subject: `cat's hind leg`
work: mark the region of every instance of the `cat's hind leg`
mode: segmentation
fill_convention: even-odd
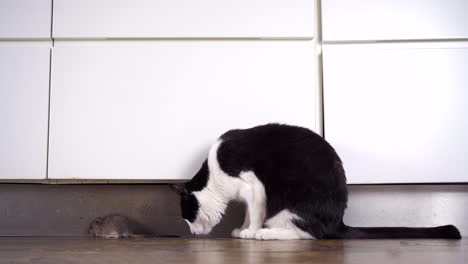
[[[288,240],[299,239],[303,239],[298,233],[291,229],[283,228],[262,228],[257,231],[255,235],[255,239],[260,240]]]
[[[266,221],[265,225],[267,228],[258,229],[255,235],[255,239],[262,240],[280,240],[303,239],[313,239],[313,237],[308,233],[302,230],[295,225],[293,221],[302,221],[302,219],[296,215],[285,209],[280,212],[271,218]]]

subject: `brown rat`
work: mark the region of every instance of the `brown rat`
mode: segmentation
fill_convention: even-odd
[[[147,234],[148,236],[147,232],[143,232],[142,228],[128,219],[127,217],[116,214],[103,217],[99,217],[92,221],[89,228],[88,233],[93,236],[97,237],[112,238],[118,238],[141,237]]]

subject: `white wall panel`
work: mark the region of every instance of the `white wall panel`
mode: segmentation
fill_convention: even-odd
[[[46,179],[47,143],[48,111],[49,81],[49,66],[50,52],[49,48],[12,48],[0,47],[0,179]]]
[[[121,1],[109,0],[54,0],[54,38],[61,38],[261,38],[265,37],[282,38],[312,38],[314,31],[314,0],[196,0],[125,0]]]
[[[324,75],[325,137],[336,149],[343,159],[350,183],[406,183],[429,182],[468,182],[468,170],[468,106],[466,102],[468,95],[468,82],[466,66],[468,59],[468,45],[464,43],[428,43],[416,44],[325,45],[324,50]]]
[[[206,157],[209,146],[226,130],[234,128],[245,128],[270,122],[284,122],[314,128],[315,124],[315,54],[312,46],[271,47],[251,46],[197,46],[189,42],[185,45],[152,47],[58,47],[53,50],[49,178],[116,179],[190,179]]]
[[[52,0],[0,0],[0,39],[42,39],[51,38],[51,8]]]
[[[401,40],[424,39],[447,39],[468,38],[468,1],[463,0],[380,0],[322,0],[323,41],[360,40]]]

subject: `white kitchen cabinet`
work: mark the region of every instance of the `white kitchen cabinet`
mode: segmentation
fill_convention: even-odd
[[[49,64],[50,52],[49,48],[12,48],[0,47],[0,155],[0,179],[46,179],[47,143],[48,111],[49,81]]]
[[[372,0],[322,0],[322,15],[323,37],[324,41],[382,40],[402,40],[425,39],[455,39],[468,38],[468,1],[464,0],[382,0],[378,1]]]
[[[325,45],[323,49],[324,67],[324,111],[325,137],[336,149],[343,160],[349,183],[405,183],[440,182],[468,182],[468,103],[468,77],[467,73],[468,43],[453,43],[373,44]]]
[[[315,128],[315,57],[314,48],[310,46],[238,46],[234,44],[221,46],[202,46],[188,42],[177,46],[137,47],[56,47],[53,52],[51,99],[49,178],[116,179],[191,179],[206,157],[209,147],[224,132],[233,128],[245,128],[270,122],[282,122]]]
[[[51,9],[52,0],[0,0],[0,39],[51,39]]]
[[[120,1],[110,0],[54,0],[54,18],[53,37],[58,38],[312,38],[314,31],[314,0],[196,0],[124,0]]]

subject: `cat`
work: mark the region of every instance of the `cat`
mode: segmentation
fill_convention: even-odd
[[[433,238],[460,239],[460,234],[457,228],[452,225],[424,228],[390,227],[351,227],[343,224],[343,216],[347,205],[348,193],[344,168],[341,160],[333,148],[320,136],[306,128],[281,124],[268,124],[246,129],[236,129],[225,132],[210,149],[208,157],[192,180],[184,184],[171,185],[172,189],[180,195],[181,213],[192,233],[197,235],[208,234],[220,221],[229,202],[235,200],[246,203],[246,211],[243,226],[232,231],[232,236],[237,238],[267,240],[306,239],[369,239],[392,238]]]

